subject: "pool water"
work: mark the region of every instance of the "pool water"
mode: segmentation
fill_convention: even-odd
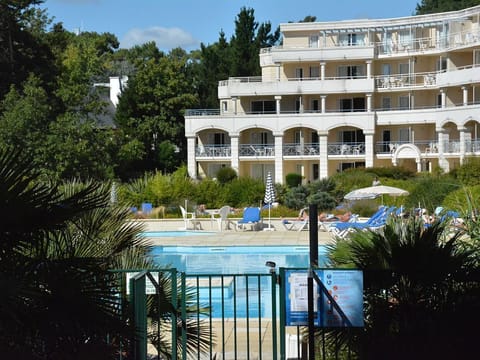
[[[309,246],[303,246],[188,246],[154,246],[151,255],[157,265],[168,266],[189,274],[224,274],[268,273],[269,269],[265,265],[266,261],[272,261],[276,263],[277,268],[282,267],[290,268],[303,267],[308,267],[309,263]],[[320,266],[324,265],[326,250],[324,246],[320,246],[318,251]]]
[[[196,231],[181,230],[177,231],[149,231],[140,233],[141,236],[148,237],[152,237],[156,238],[161,237],[175,237],[196,236],[200,236],[211,235],[215,234],[214,232],[200,231]]]
[[[271,269],[266,266],[267,261],[276,262],[277,272],[279,267],[292,268],[307,268],[309,263],[309,246],[154,246],[150,253],[156,264],[164,267],[169,266],[187,274],[187,285],[194,286],[199,297],[200,303],[211,307],[211,318],[219,318],[223,316],[227,318],[264,317],[272,317],[272,291],[271,277],[267,275]],[[321,267],[325,262],[327,249],[323,246],[319,246],[319,261]],[[277,308],[278,310],[279,289],[277,285]],[[223,283],[220,281],[223,275]],[[209,285],[213,286],[211,291]]]

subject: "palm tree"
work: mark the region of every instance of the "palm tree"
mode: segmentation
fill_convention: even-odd
[[[478,314],[478,292],[480,288],[474,274],[478,272],[477,253],[463,246],[464,231],[452,231],[448,221],[439,221],[426,228],[421,220],[411,219],[406,221],[401,219],[391,219],[382,231],[357,231],[345,240],[338,241],[328,249],[331,266],[358,268],[364,271],[365,327],[353,340],[359,358],[372,359],[394,359],[459,358],[474,351],[474,314]]]
[[[117,358],[121,343],[128,348],[128,342],[133,336],[133,329],[127,325],[128,314],[120,305],[120,277],[111,269],[156,269],[147,256],[149,248],[139,233],[142,229],[137,223],[127,222],[128,212],[126,207],[109,205],[110,185],[90,182],[83,184],[74,182],[61,187],[42,184],[27,158],[17,151],[0,152],[0,278],[3,295],[0,299],[0,351],[5,358],[26,359],[70,359],[87,358],[110,359]],[[162,314],[163,323],[175,310],[179,316],[180,307],[166,304],[178,304],[178,299],[173,302],[170,291],[162,292],[161,305],[157,311]],[[172,286],[168,279],[160,279],[165,287]],[[196,310],[188,307],[187,318]],[[200,331],[191,342],[203,336]]]

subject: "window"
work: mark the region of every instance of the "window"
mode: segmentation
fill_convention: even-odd
[[[339,66],[337,70],[338,74],[338,77],[343,78],[359,78],[363,76],[365,76],[364,66],[360,65],[342,65],[344,66]]]
[[[347,130],[339,132],[339,141],[345,143],[350,143],[363,142],[365,141],[365,137],[362,130]]]
[[[228,105],[227,101],[222,101],[222,108],[223,112],[228,112]]]
[[[391,75],[391,64],[382,64],[382,74],[385,75]]]
[[[382,110],[390,110],[391,108],[391,97],[382,97]]]
[[[354,112],[365,111],[365,98],[349,98],[345,99],[340,99],[339,102],[339,111],[342,112]]]
[[[318,163],[314,163],[313,165],[312,163],[312,180],[318,180],[319,178],[319,165]]]
[[[259,114],[264,113],[275,113],[276,111],[276,104],[274,100],[265,100],[261,101],[252,101],[251,106],[251,112]]]
[[[439,57],[441,58],[436,61],[436,71],[440,71],[445,72],[447,69],[447,59],[444,57]]]
[[[383,152],[387,152],[390,151],[391,133],[391,131],[389,130],[383,130],[382,135],[382,141],[383,143],[382,148]]]
[[[226,134],[224,133],[215,133],[214,136],[214,144],[217,145],[222,145],[226,144]]]
[[[266,132],[261,132],[260,135],[260,143],[263,145],[265,145],[269,143],[268,138],[269,140],[268,133]]]
[[[409,100],[409,96],[407,95],[405,96],[399,96],[399,109],[403,109],[403,110],[411,108],[410,107]]]
[[[319,105],[319,100],[317,99],[313,99],[311,102],[311,107],[312,111],[318,111],[320,110]]]
[[[474,50],[474,65],[480,65],[480,50]]]
[[[442,106],[442,94],[438,94],[436,99],[437,103],[438,104],[436,104],[438,108],[441,108]]]
[[[350,163],[340,163],[339,166],[339,172],[342,172],[350,168],[356,168],[365,167],[365,162],[352,162]]]
[[[297,144],[303,143],[303,135],[302,131],[295,131],[294,136],[294,143]]]
[[[348,33],[344,34],[340,34],[339,36],[339,40],[340,46],[350,46],[363,45],[363,40],[361,34],[353,33]]]
[[[268,164],[252,164],[251,167],[251,177],[255,179],[261,179],[264,181],[266,180],[268,173],[269,171],[273,177],[275,173],[274,165]]]
[[[399,66],[399,74],[409,74],[409,64],[407,63],[400,63]]]
[[[411,47],[412,37],[410,31],[411,30],[400,30],[398,34],[399,40],[399,44],[401,47],[401,49],[408,49]]]
[[[401,143],[405,143],[410,142],[410,137],[411,129],[409,128],[402,128],[400,129],[399,130],[399,139]]]
[[[310,75],[309,73],[310,78],[317,78],[317,80],[320,76],[320,70],[319,66],[312,66],[308,69],[310,70]]]
[[[303,79],[303,68],[296,68],[295,71],[295,78],[297,79],[301,79],[299,80]]]
[[[318,48],[319,35],[311,35],[309,38],[309,47],[312,48]]]

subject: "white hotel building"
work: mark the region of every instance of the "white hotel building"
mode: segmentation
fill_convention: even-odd
[[[193,177],[214,177],[220,167],[230,166],[241,176],[264,178],[269,170],[277,183],[284,183],[287,173],[299,173],[307,182],[322,178],[351,167],[378,167],[401,166],[417,171],[429,171],[438,166],[447,172],[460,164],[468,157],[480,155],[480,5],[460,11],[389,19],[280,24],[284,45],[260,50],[259,58],[262,74],[257,77],[233,77],[220,82],[218,88],[219,110],[186,110],[185,129],[188,148],[188,172]]]

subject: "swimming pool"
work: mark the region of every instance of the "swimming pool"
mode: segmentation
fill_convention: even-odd
[[[278,268],[283,267],[289,268],[308,267],[309,263],[309,246],[154,246],[150,254],[157,265],[168,266],[189,274],[220,274],[224,275],[231,274],[264,273],[268,273],[269,269],[265,265],[266,261],[271,261],[275,262]],[[326,250],[325,246],[319,246],[319,266],[325,265],[326,254]]]
[[[203,231],[175,230],[177,231],[148,231],[140,233],[141,236],[148,237],[156,238],[161,237],[176,237],[195,236],[199,236],[212,235],[216,233],[214,232]]]

